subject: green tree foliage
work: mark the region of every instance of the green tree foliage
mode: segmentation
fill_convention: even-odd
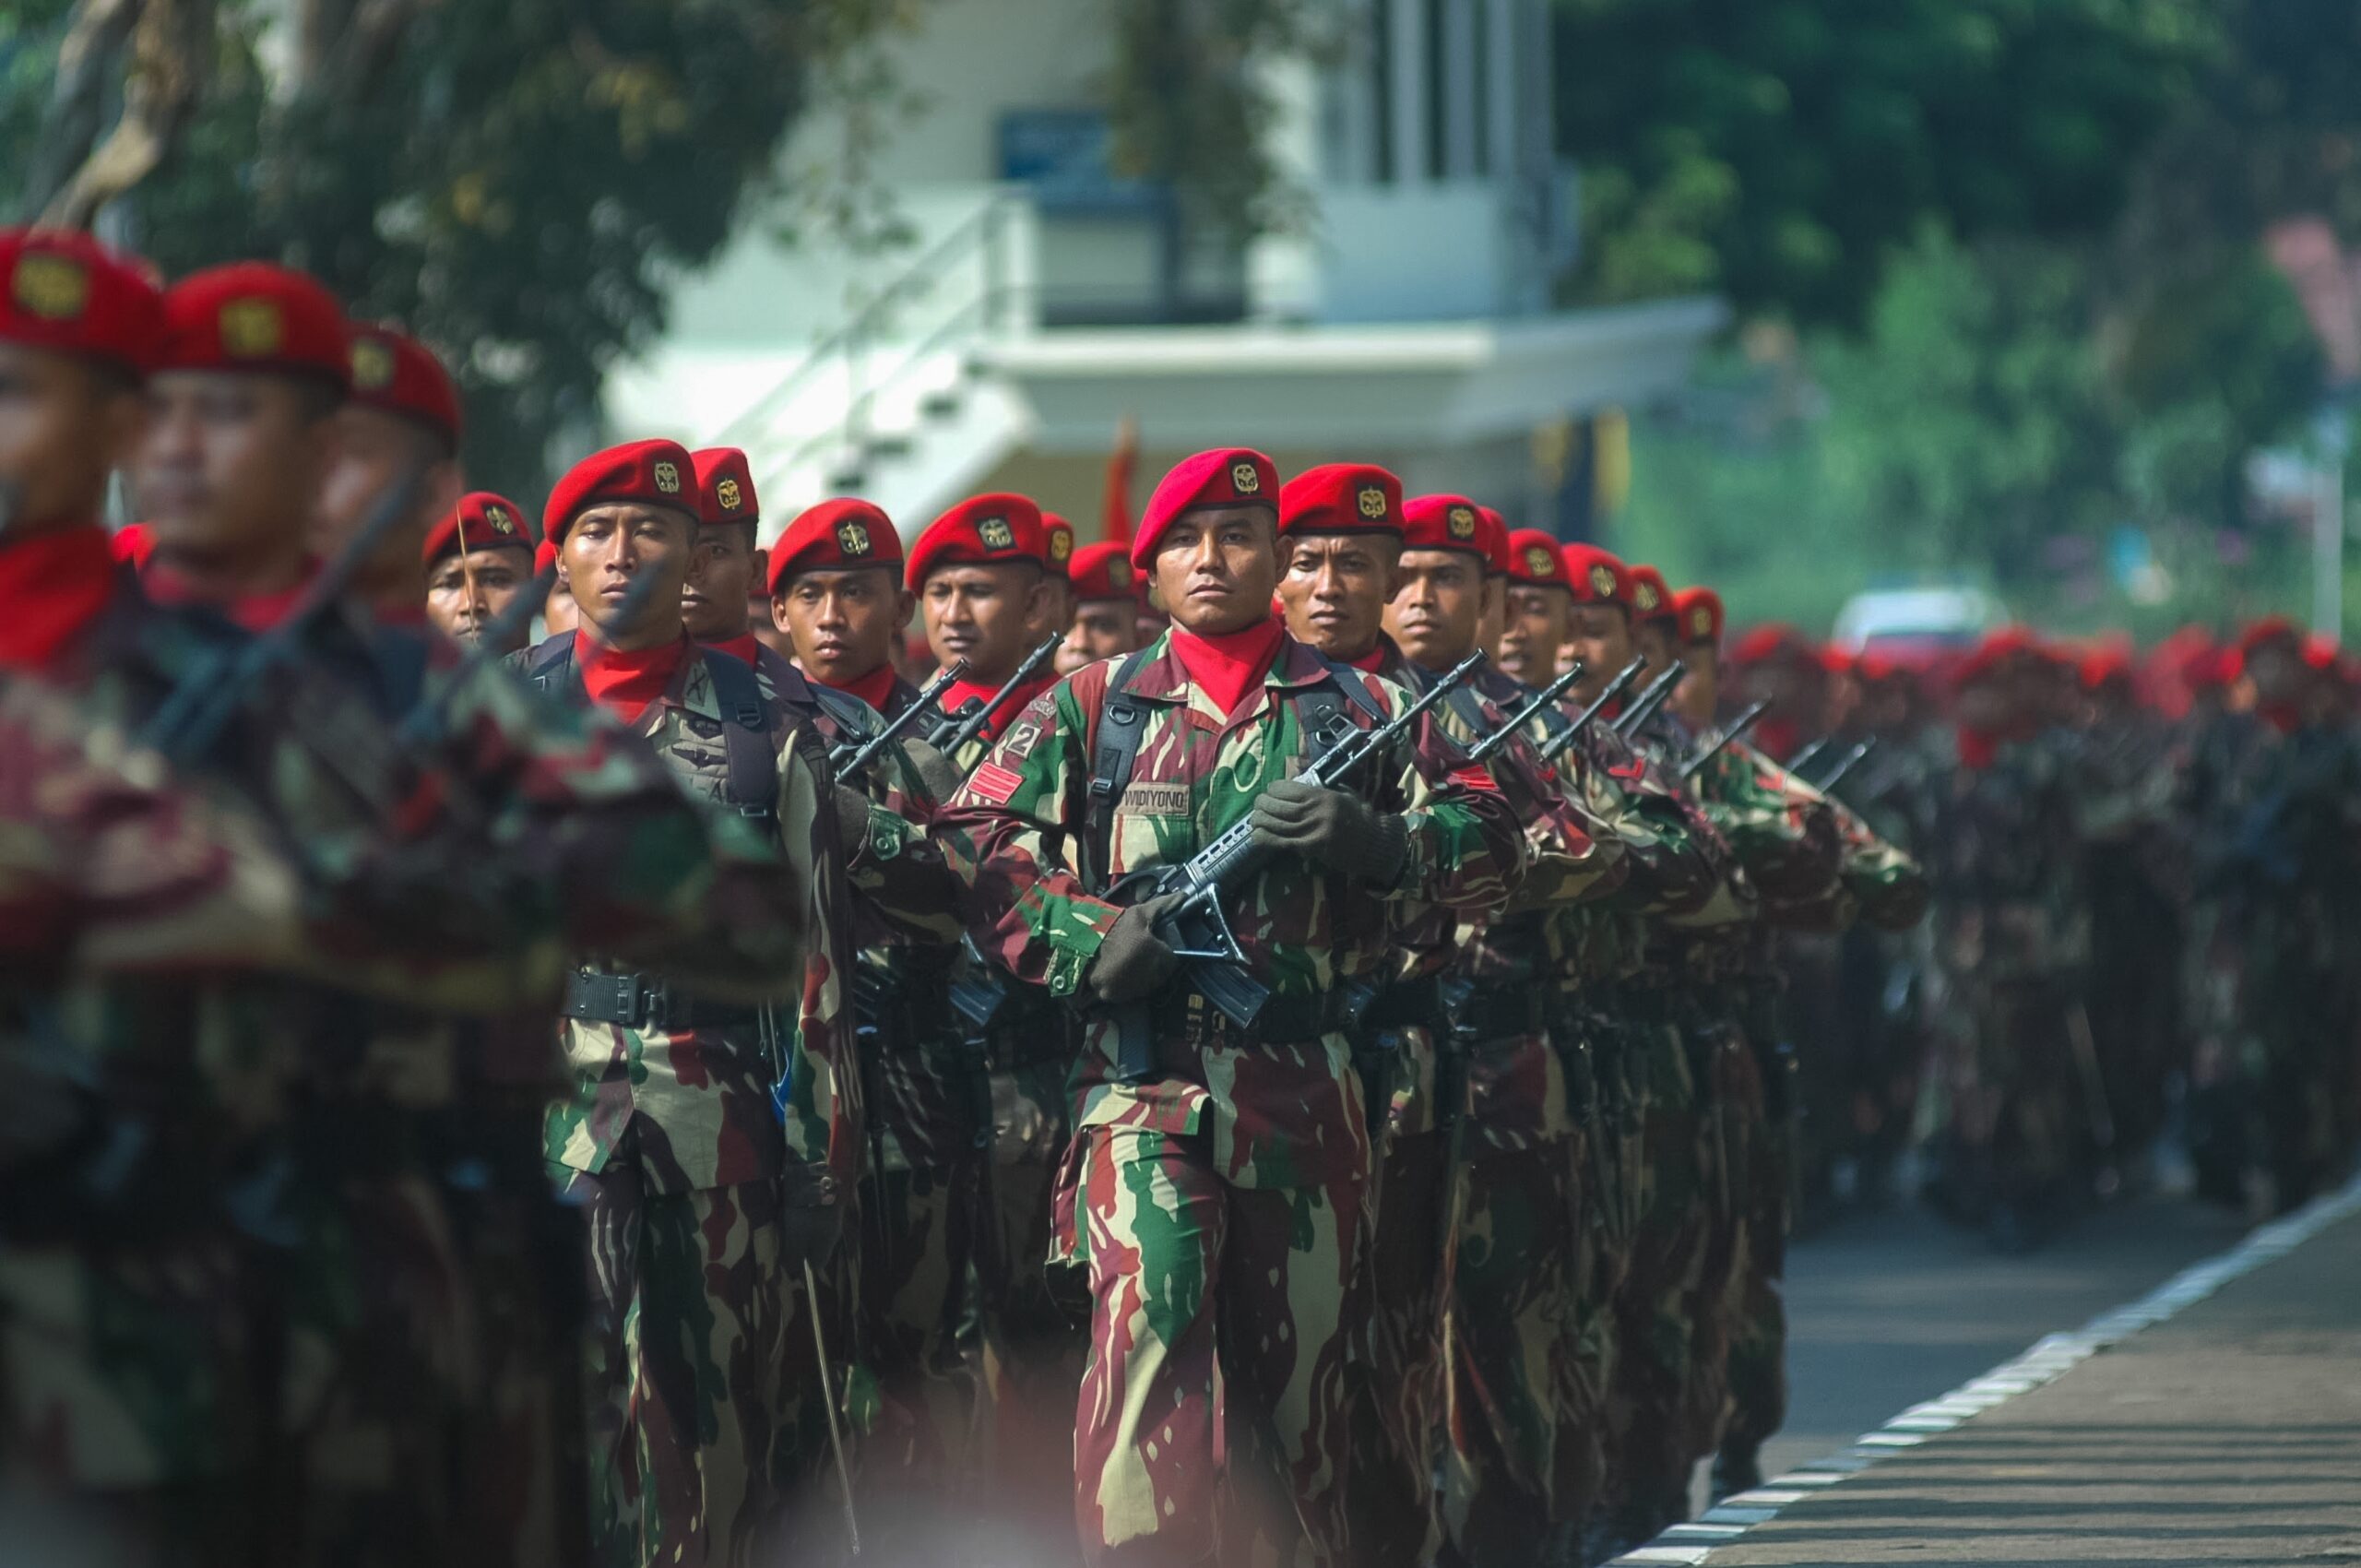
[[[1576,285],[1582,297],[1614,301],[1705,289],[1727,295],[1743,310],[1851,326],[1863,315],[1891,249],[1907,245],[1930,222],[1964,236],[2088,234],[2116,212],[2132,160],[2185,95],[2212,39],[2211,7],[2186,0],[1558,0],[1554,82],[1559,146],[1584,168],[1586,257]]]
[[[237,256],[277,256],[321,276],[359,316],[402,321],[445,353],[468,394],[469,465],[481,481],[530,493],[540,485],[552,439],[586,434],[603,370],[661,333],[668,283],[717,252],[748,202],[771,188],[780,138],[806,101],[812,71],[905,17],[909,0],[304,0],[292,6],[224,0],[211,13],[210,57],[183,62],[202,84],[196,111],[159,165],[113,207],[132,242],[171,273]],[[24,75],[0,59],[0,130],[16,133],[5,153],[25,154]],[[21,40],[53,59],[65,23]],[[53,192],[4,188],[0,195],[38,209]],[[42,157],[0,156],[0,171],[39,172]],[[135,0],[148,6],[185,6],[185,0]]]

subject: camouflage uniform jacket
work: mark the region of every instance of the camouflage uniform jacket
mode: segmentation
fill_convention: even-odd
[[[2078,970],[2088,953],[2083,905],[2074,887],[2076,826],[2068,775],[2056,750],[2030,740],[2002,744],[1989,759],[1957,757],[1936,794],[1933,826],[1928,840],[1928,869],[1932,884],[1938,957],[1948,976],[1981,983],[2053,978]]]
[[[1415,744],[1374,760],[1352,784],[1381,810],[1401,814],[1407,829],[1407,863],[1394,888],[1359,887],[1289,856],[1272,861],[1229,906],[1232,927],[1254,973],[1278,999],[1319,997],[1347,980],[1377,983],[1394,958],[1389,943],[1404,922],[1394,908],[1433,905],[1474,912],[1501,905],[1523,876],[1522,834],[1500,790],[1450,780],[1454,753],[1430,722],[1420,724]],[[1097,719],[1119,659],[1078,671],[1029,707],[936,822],[953,863],[971,883],[978,944],[1020,979],[1071,996],[1121,909],[1092,892],[1077,870]],[[1129,690],[1149,711],[1131,781],[1112,812],[1108,879],[1183,861],[1249,813],[1263,785],[1290,776],[1311,759],[1297,695],[1336,678],[1315,652],[1284,635],[1260,698],[1224,717],[1190,680],[1166,633],[1145,651]],[[1330,1124],[1349,1073],[1347,1042],[1333,1029],[1319,1041],[1209,1045],[1145,1085],[1118,1083],[1116,1030],[1108,1019],[1092,1018],[1074,1077],[1078,1126],[1121,1123],[1170,1134],[1195,1133],[1210,1111],[1217,1166],[1239,1183],[1288,1185],[1336,1178],[1364,1153],[1358,1133]],[[1399,686],[1346,671],[1388,713],[1406,701]]]
[[[908,847],[908,826],[883,811],[872,814],[872,833],[845,855],[824,734],[813,719],[760,681],[764,738],[777,758],[772,812],[780,848],[799,890],[791,1011],[786,1005],[710,1027],[668,1028],[573,1018],[565,1026],[566,1053],[575,1079],[573,1096],[551,1106],[544,1127],[545,1152],[555,1165],[592,1172],[602,1171],[637,1120],[641,1178],[650,1191],[673,1194],[778,1176],[788,1157],[825,1167],[841,1187],[848,1187],[861,1166],[862,1106],[853,1051],[850,988],[855,928],[847,873],[880,880],[876,861]],[[688,794],[718,806],[730,797],[728,723],[710,672],[707,655],[691,647],[666,690],[633,725]],[[552,643],[516,657],[528,667],[549,656]]]

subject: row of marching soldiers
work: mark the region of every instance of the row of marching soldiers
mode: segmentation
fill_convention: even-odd
[[[1888,1196],[1914,1164],[1936,1206],[2012,1250],[2041,1242],[2095,1200],[2179,1186],[2260,1218],[2298,1206],[2343,1176],[2361,1140],[2361,995],[2351,959],[2361,948],[2352,827],[2361,805],[2361,751],[2354,723],[2361,668],[2333,643],[2272,615],[2222,641],[2192,626],[2139,656],[2126,638],[2079,645],[2007,625],[1960,649],[1908,645],[1849,656],[1813,647],[1790,627],[1759,627],[1732,645],[1739,695],[1777,700],[1755,734],[1782,754],[1822,734],[1829,755],[1862,754],[1845,793],[1888,837],[1917,854],[1934,886],[1933,919],[1901,939],[1866,932],[1783,938],[1792,1031],[1800,1041],[1803,1201]]]
[[[283,268],[243,263],[155,287],[138,267],[74,235],[0,235],[1,938],[8,962],[0,1141],[0,1436],[8,1538],[134,1563],[759,1563],[796,1560],[1407,1564],[1600,1559],[1681,1516],[1702,1456],[1736,1490],[1779,1417],[1784,1169],[1770,932],[1916,921],[1925,885],[1910,861],[1717,718],[1719,600],[1349,462],[1282,477],[1251,448],[1201,452],[1163,477],[1128,545],[1080,549],[1022,495],[975,496],[917,533],[856,499],[804,511],[757,557],[758,503],[742,455],[638,440],[581,461],[529,517],[459,481],[457,399],[432,354]],[[140,519],[129,566],[98,521],[119,473]],[[894,667],[914,612],[939,668],[921,691]]]

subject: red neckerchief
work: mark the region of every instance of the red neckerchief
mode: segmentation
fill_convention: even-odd
[[[2302,725],[2302,715],[2296,705],[2282,702],[2257,704],[2256,715],[2274,731],[2283,736],[2292,734]]]
[[[890,699],[898,677],[892,664],[888,661],[864,675],[844,683],[822,683],[859,697],[882,714]]]
[[[81,525],[9,541],[0,552],[0,667],[18,671],[46,669],[62,648],[99,617],[115,591],[118,568],[104,530],[94,525]]]
[[[1380,641],[1367,654],[1341,661],[1370,675],[1379,673],[1385,660],[1387,651],[1383,643]]]
[[[983,732],[987,738],[996,740],[1039,693],[1049,688],[1056,679],[1053,675],[1039,679],[1016,692],[997,712]],[[963,678],[947,687],[941,702],[941,711],[946,715],[956,714],[970,699],[988,705],[1000,689],[997,685],[980,685]]]
[[[164,561],[151,562],[143,574],[143,583],[152,600],[167,605],[207,604],[250,632],[260,633],[279,624],[295,605],[321,566],[317,561],[307,559],[299,576],[286,588],[262,593],[238,595],[225,603],[214,603],[201,598],[191,588],[185,576]]]
[[[1264,683],[1280,646],[1283,633],[1280,623],[1273,618],[1237,632],[1200,636],[1176,625],[1171,635],[1170,648],[1193,684],[1202,688],[1225,716],[1234,714],[1245,699]]]
[[[757,664],[762,647],[757,637],[749,632],[734,637],[707,642],[704,646],[735,656],[752,668]]]
[[[1968,767],[1980,770],[1990,767],[1996,760],[2002,739],[1998,734],[1962,724],[1957,731],[1957,749],[1962,763]]]
[[[154,547],[151,531],[147,524],[136,522],[126,525],[113,533],[109,540],[114,560],[144,569]]]
[[[1801,725],[1794,721],[1774,719],[1767,716],[1756,725],[1751,745],[1770,758],[1782,758],[1795,754],[1803,744]]]
[[[693,645],[685,635],[671,642],[645,649],[625,651],[613,649],[577,630],[575,646],[575,659],[587,695],[596,702],[621,716],[627,724],[636,724],[647,707],[664,695]]]

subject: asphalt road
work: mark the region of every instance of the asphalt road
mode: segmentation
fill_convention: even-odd
[[[1940,1395],[2021,1352],[2047,1333],[2074,1327],[2151,1289],[2184,1267],[2234,1245],[2247,1229],[2238,1216],[2187,1199],[2147,1195],[2085,1213],[2037,1253],[2008,1257],[1927,1210],[1908,1206],[1845,1215],[1793,1245],[1788,1270],[1790,1405],[1786,1429],[1763,1452],[1766,1477],[1846,1446],[1909,1405]]]

